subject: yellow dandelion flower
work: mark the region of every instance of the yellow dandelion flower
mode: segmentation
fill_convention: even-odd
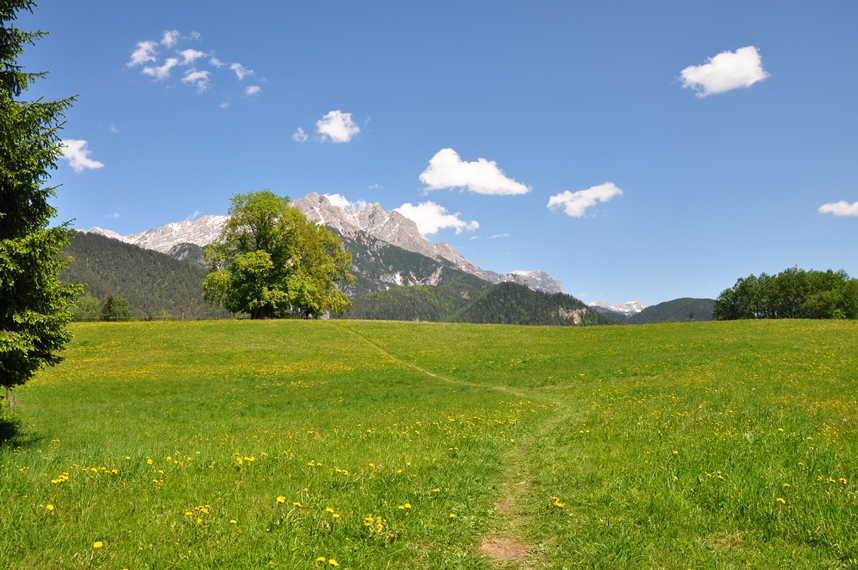
[[[92,547],[95,549],[103,548],[104,544],[102,541],[97,541],[92,544]]]
[[[450,513],[449,516],[449,518],[454,519],[452,518],[456,518],[456,514],[454,513]]]
[[[237,521],[234,519],[232,519],[228,522],[231,524],[237,524]]]
[[[847,484],[847,479],[845,478],[841,478],[840,477],[839,482],[845,485]]]
[[[334,513],[335,511],[334,509],[330,507],[326,507],[326,509],[325,510],[330,513]]]
[[[339,563],[334,559],[329,559],[328,561],[329,565],[334,566],[339,566]]]
[[[54,505],[50,503],[45,506],[45,509],[49,511],[53,511],[55,507],[54,506]]]
[[[275,500],[279,503],[285,503],[286,499],[284,496],[278,496]]]
[[[782,498],[778,497],[776,500],[776,502],[781,504],[785,504],[787,502]]]
[[[321,562],[323,563],[327,561],[326,557],[320,556],[318,558],[317,556],[316,562]]]
[[[302,507],[302,504],[299,502],[293,502],[293,506],[300,508]]]

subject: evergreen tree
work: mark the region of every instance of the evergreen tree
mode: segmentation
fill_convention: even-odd
[[[65,111],[72,105],[74,98],[48,102],[40,100],[28,101],[19,99],[32,82],[45,77],[46,73],[24,73],[17,62],[26,45],[31,45],[46,33],[22,31],[12,25],[19,11],[34,11],[35,3],[30,0],[0,0],[0,385],[5,386],[7,399],[11,387],[23,384],[42,366],[60,363],[59,353],[71,338],[66,326],[71,318],[71,308],[81,288],[75,285],[62,285],[58,277],[67,261],[57,255],[68,241],[70,231],[66,225],[49,228],[50,219],[56,215],[56,209],[47,202],[55,193],[55,187],[44,186],[62,153],[58,132],[63,124]]]
[[[101,320],[106,321],[126,321],[132,318],[131,310],[128,302],[124,297],[111,295],[106,300],[101,311]]]

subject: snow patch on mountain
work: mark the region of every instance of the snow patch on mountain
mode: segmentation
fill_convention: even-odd
[[[606,309],[613,312],[620,313],[626,316],[631,316],[639,313],[648,306],[638,301],[632,301],[621,304],[612,304],[602,301],[597,301],[588,304],[590,307]]]
[[[343,207],[335,204],[326,197],[314,192],[290,203],[309,219],[336,230],[343,235],[354,239],[362,232],[384,242],[437,260],[445,259],[459,269],[492,283],[511,281],[550,293],[558,293],[563,291],[561,282],[542,271],[530,271],[518,270],[505,274],[500,274],[479,268],[450,245],[443,242],[432,244],[422,237],[415,222],[396,211],[385,211],[379,203],[366,204],[359,208]],[[91,228],[88,232],[99,234],[144,248],[166,253],[181,243],[191,243],[203,247],[216,240],[229,216],[210,215],[194,220],[169,223],[165,226],[126,236],[98,227]]]

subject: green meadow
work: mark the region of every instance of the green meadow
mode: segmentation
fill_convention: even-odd
[[[78,323],[64,363],[43,371],[18,391],[16,409],[0,414],[0,568],[466,568],[858,568],[858,321],[746,321],[576,328],[333,321]]]

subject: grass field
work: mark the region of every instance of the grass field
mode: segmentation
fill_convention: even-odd
[[[0,417],[0,568],[35,568],[856,568],[858,563],[858,322],[766,321],[575,328],[547,328],[346,321],[78,323],[64,364],[44,371],[18,392],[18,407]]]

